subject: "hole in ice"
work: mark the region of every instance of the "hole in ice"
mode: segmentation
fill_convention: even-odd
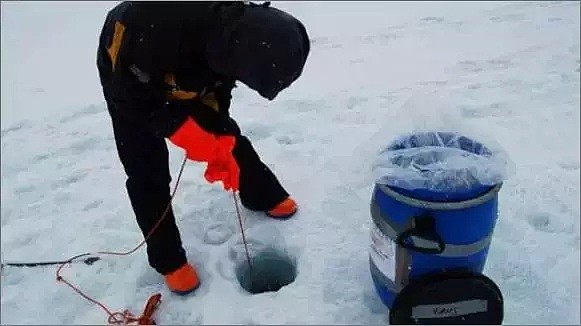
[[[274,248],[270,248],[259,252],[251,257],[251,265],[249,266],[248,262],[245,258],[239,262],[236,267],[236,277],[241,286],[248,292],[252,294],[257,294],[267,292],[275,292],[287,285],[291,284],[295,280],[297,272],[296,267],[296,262],[285,253]]]

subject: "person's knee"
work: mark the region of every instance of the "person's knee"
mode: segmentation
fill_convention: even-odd
[[[240,135],[236,137],[236,143],[233,152],[234,157],[237,159],[239,164],[243,164],[247,161],[261,161],[253,146],[250,140],[246,136]]]
[[[170,175],[152,174],[136,174],[132,175],[128,175],[126,182],[126,186],[129,192],[133,192],[137,191],[141,192],[156,193],[169,193],[169,188],[171,180]]]
[[[120,141],[126,145],[119,149],[120,156],[127,179],[127,183],[137,187],[142,186],[148,188],[154,188],[167,187],[171,181],[167,151],[163,147],[152,144],[142,143],[140,149],[134,141],[128,141],[126,142]]]

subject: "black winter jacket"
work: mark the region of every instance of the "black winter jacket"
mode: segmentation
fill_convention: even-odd
[[[291,85],[301,75],[310,50],[309,39],[305,28],[300,21],[283,11],[265,6],[239,2],[179,2],[166,1],[156,2],[147,1],[143,2],[123,2],[109,12],[101,34],[98,57],[98,65],[105,96],[114,114],[133,120],[160,136],[169,137],[190,115],[207,131],[218,133],[239,133],[238,129],[228,113],[230,105],[231,93],[236,81],[241,81],[267,99],[272,100],[277,94]]]
[[[207,131],[218,133],[233,133],[228,115],[232,90],[235,85],[235,80],[229,77],[217,74],[211,70],[205,57],[205,46],[209,32],[218,21],[213,2],[148,2],[123,2],[109,12],[101,33],[97,61],[105,97],[114,114],[133,121],[161,137],[169,137],[185,120],[188,116],[192,117]],[[186,100],[180,100],[171,95],[176,94],[185,94]]]

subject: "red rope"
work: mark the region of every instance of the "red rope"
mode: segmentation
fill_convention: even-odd
[[[76,286],[61,276],[61,271],[64,266],[79,258],[90,255],[96,255],[93,253],[84,253],[73,257],[61,264],[56,271],[56,278],[58,282],[62,282],[67,285],[85,299],[97,305],[105,311],[109,315],[108,324],[128,324],[137,323],[140,325],[156,325],[155,321],[152,317],[154,312],[161,302],[161,294],[158,293],[151,296],[147,302],[144,311],[140,317],[136,317],[127,310],[120,312],[113,312],[100,302],[88,296]],[[148,233],[142,242],[132,249],[126,252],[122,252],[100,251],[95,254],[107,255],[126,256],[135,252],[146,243],[146,242],[162,223],[170,209],[172,201],[177,191],[182,175],[188,157],[184,157],[176,182],[176,183],[165,210],[158,221]]]

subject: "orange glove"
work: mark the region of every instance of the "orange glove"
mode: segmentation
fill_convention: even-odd
[[[204,176],[208,182],[213,183],[221,180],[224,185],[224,189],[238,191],[239,186],[240,170],[233,156],[229,153],[223,153],[215,160],[208,162],[208,166],[204,175]],[[218,136],[223,138],[220,140],[224,143],[229,142],[229,138],[235,139],[229,135],[227,139],[223,136]],[[221,148],[230,148],[234,146],[229,144],[222,144]]]
[[[206,131],[199,126],[192,118],[188,117],[186,121],[174,134],[169,137],[170,141],[177,146],[185,149],[187,158],[195,161],[208,163],[204,176],[211,183],[218,181],[223,181],[224,189],[237,191],[239,188],[239,168],[232,154],[236,141],[235,136],[215,135]]]

